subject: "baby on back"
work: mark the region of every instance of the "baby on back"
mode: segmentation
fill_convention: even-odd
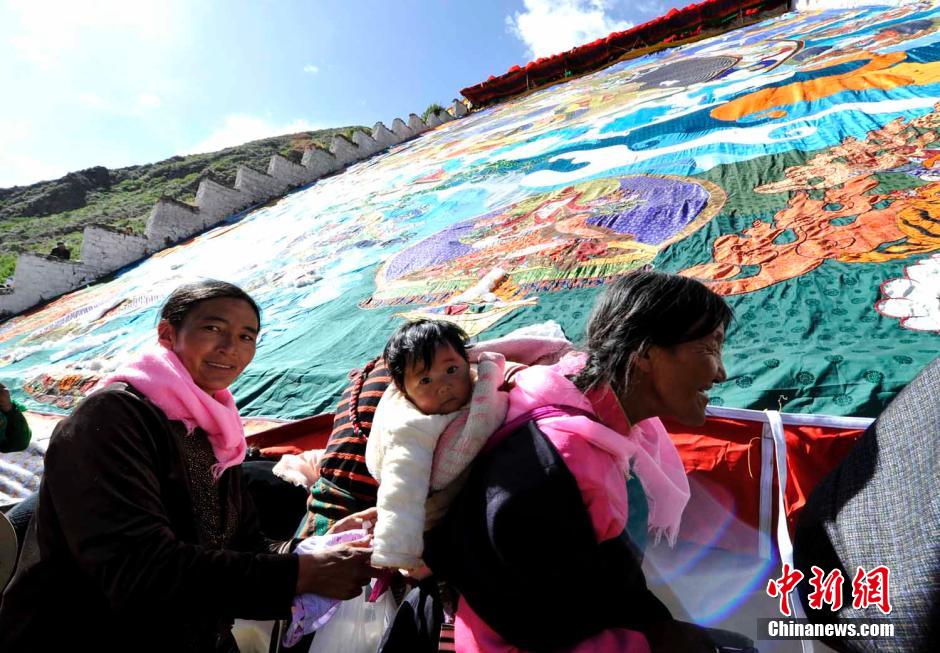
[[[457,326],[445,321],[419,320],[403,325],[391,338],[384,349],[384,358],[393,380],[377,406],[366,450],[366,462],[370,472],[379,482],[377,503],[378,515],[374,536],[372,562],[373,566],[403,569],[420,568],[424,529],[444,512],[460,487],[470,463],[505,419],[509,396],[503,387],[506,376],[506,359],[498,353],[480,353],[474,366],[470,362],[465,343],[468,336]]]

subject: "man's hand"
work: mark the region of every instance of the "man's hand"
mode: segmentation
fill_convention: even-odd
[[[369,563],[372,555],[372,548],[358,546],[354,542],[329,547],[311,554],[299,554],[299,566],[296,593],[314,593],[326,597],[347,600],[360,595],[363,586],[367,584],[374,572]]]
[[[13,410],[13,406],[12,401],[9,390],[0,382],[0,411],[7,413],[11,412]]]

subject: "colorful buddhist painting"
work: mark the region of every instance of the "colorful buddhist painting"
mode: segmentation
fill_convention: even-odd
[[[724,192],[713,183],[676,177],[647,175],[589,181],[534,196],[500,210],[453,225],[389,258],[380,268],[376,278],[376,293],[361,305],[365,308],[386,305],[420,305],[428,308],[407,313],[408,317],[428,316],[450,318],[475,335],[488,315],[498,317],[511,308],[536,304],[538,294],[581,287],[594,287],[652,261],[659,249],[694,232],[717,214],[724,202]]]
[[[607,283],[643,265],[697,277],[727,297],[736,312],[725,351],[728,381],[714,389],[714,404],[846,415],[875,415],[940,349],[940,3],[922,2],[896,7],[793,13],[705,40],[620,62],[602,71],[520,97],[454,121],[129,268],[110,281],[86,288],[0,325],[0,379],[33,408],[67,411],[129,353],[152,342],[160,303],[181,282],[208,277],[230,280],[250,291],[263,308],[263,334],[255,360],[233,390],[246,416],[294,418],[331,410],[351,370],[377,355],[403,316],[434,316],[458,322],[477,338],[494,337],[523,326],[555,319],[572,340],[580,340],[594,299]]]

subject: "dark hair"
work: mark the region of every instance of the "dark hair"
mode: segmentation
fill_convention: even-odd
[[[723,298],[695,279],[648,270],[640,270],[622,277],[609,286],[595,304],[587,327],[585,347],[589,359],[574,381],[580,390],[585,391],[604,382],[610,383],[619,393],[624,390],[632,363],[639,354],[651,345],[670,347],[706,336],[722,325],[727,326],[733,316],[732,310]]]
[[[237,286],[223,281],[209,279],[193,283],[183,285],[175,289],[167,299],[161,310],[160,319],[165,320],[173,326],[178,328],[183,322],[186,316],[201,302],[214,299],[227,298],[237,299],[247,302],[256,314],[260,326],[260,309],[256,303],[247,293]]]
[[[383,357],[394,382],[399,389],[404,390],[405,371],[419,361],[423,361],[425,370],[431,367],[436,350],[443,345],[450,345],[464,360],[468,359],[465,343],[468,337],[460,327],[447,321],[422,319],[403,324],[391,337],[385,347]]]

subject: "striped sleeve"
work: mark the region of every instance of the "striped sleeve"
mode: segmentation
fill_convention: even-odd
[[[334,522],[349,514],[376,505],[378,482],[369,474],[365,460],[365,451],[375,409],[391,379],[383,360],[379,357],[366,365],[353,379],[349,387],[345,389],[336,407],[332,431],[325,452],[319,463],[320,477],[311,489],[307,519],[301,535],[305,537],[316,534],[324,534]]]

